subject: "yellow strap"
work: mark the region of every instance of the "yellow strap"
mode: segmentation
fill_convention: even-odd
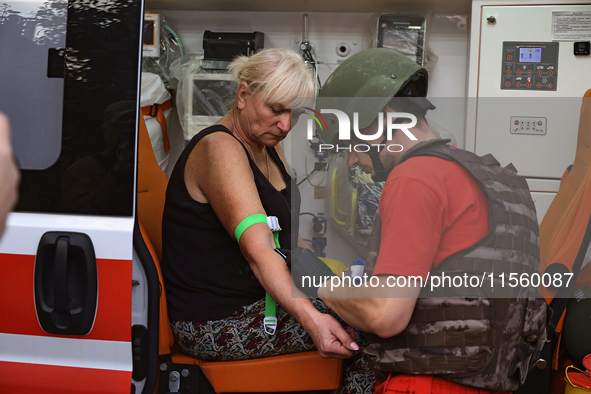
[[[570,383],[573,387],[584,389],[585,391],[589,391],[588,390],[586,387],[582,387],[575,384],[571,381],[569,376],[568,373],[569,368],[571,368],[581,373],[589,375],[588,373],[578,368],[573,365],[570,365],[566,367],[565,372],[565,378],[569,384]]]

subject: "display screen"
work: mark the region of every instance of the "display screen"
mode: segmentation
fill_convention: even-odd
[[[155,39],[154,35],[155,31],[155,21],[153,20],[144,20],[143,25],[143,45],[155,46]]]
[[[520,49],[519,62],[532,62],[537,63],[541,62],[541,60],[542,48],[521,47]]]
[[[415,28],[414,26],[408,27],[396,27],[392,29],[384,29],[382,33],[383,35],[383,47],[396,50],[416,62],[419,60],[419,53],[422,48],[421,38],[422,32],[419,27]]]
[[[377,48],[386,48],[395,50],[406,56],[420,65],[423,65],[424,61],[425,19],[418,16],[387,14],[380,16],[377,35]]]

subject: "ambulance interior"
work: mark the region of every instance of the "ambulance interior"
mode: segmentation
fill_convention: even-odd
[[[511,163],[527,178],[541,223],[559,188],[562,176],[574,160],[582,97],[591,86],[587,76],[591,68],[588,43],[591,39],[591,4],[583,2],[552,1],[524,2],[475,0],[447,2],[426,2],[419,4],[333,3],[229,4],[222,11],[219,4],[201,3],[197,6],[179,2],[147,2],[146,9],[150,32],[160,27],[160,40],[171,46],[169,53],[176,57],[168,71],[153,67],[158,58],[144,49],[144,65],[166,79],[177,78],[176,111],[170,115],[168,136],[172,145],[163,171],[170,173],[176,156],[191,137],[227,111],[227,97],[232,98],[231,82],[215,59],[208,58],[221,41],[241,40],[252,48],[283,47],[299,51],[310,64],[321,86],[340,63],[364,49],[382,47],[398,50],[429,70],[429,99],[437,108],[427,114],[428,123],[438,136],[450,139],[452,144],[481,155],[492,153],[503,166]],[[348,168],[346,152],[322,152],[318,147],[322,142],[317,135],[311,139],[306,135],[314,120],[302,117],[281,145],[302,194],[300,233],[319,256],[334,259],[332,268],[350,274],[352,266],[362,263],[383,184],[374,184],[366,174]]]
[[[562,174],[573,161],[581,98],[589,86],[585,82],[591,58],[583,48],[590,39],[589,14],[591,7],[587,3],[547,1],[531,2],[483,1],[425,2],[418,5],[393,3],[386,5],[370,2],[321,3],[312,5],[297,2],[227,4],[147,1],[146,8],[149,29],[163,35],[154,37],[172,48],[166,56],[180,60],[159,59],[144,45],[144,70],[151,69],[181,85],[176,94],[176,113],[169,118],[169,136],[172,146],[163,170],[171,171],[175,156],[195,133],[217,118],[213,116],[193,116],[201,97],[218,86],[215,99],[203,102],[214,104],[228,97],[231,83],[220,69],[199,67],[205,52],[222,52],[211,37],[219,32],[217,43],[239,40],[264,47],[284,47],[298,51],[311,62],[320,86],[340,63],[359,51],[378,46],[399,50],[424,65],[429,72],[429,98],[437,108],[427,114],[432,128],[443,138],[450,138],[454,145],[481,154],[492,153],[504,166],[512,162],[520,173],[527,177],[541,222],[558,188]],[[302,117],[282,145],[287,160],[297,178],[303,200],[300,230],[303,238],[309,240],[319,254],[338,260],[348,267],[358,258],[363,258],[363,239],[370,230],[379,191],[363,173],[347,174],[346,155],[317,151],[318,139],[306,140],[306,126],[313,119]],[[359,203],[351,200],[351,182],[358,184]],[[211,107],[202,110],[220,116],[228,109],[222,104],[217,110]],[[523,58],[526,52],[536,57],[526,63]],[[173,63],[168,69],[154,64]]]

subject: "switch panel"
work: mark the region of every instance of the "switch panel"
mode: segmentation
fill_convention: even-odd
[[[547,118],[543,117],[528,117],[514,116],[510,118],[510,130],[511,134],[526,134],[545,135],[546,133]]]

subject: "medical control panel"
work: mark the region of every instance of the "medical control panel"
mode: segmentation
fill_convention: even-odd
[[[502,68],[501,89],[508,90],[530,90],[555,91],[557,87],[559,42],[521,42],[505,41],[503,44],[503,57]]]
[[[547,119],[544,117],[532,117],[512,116],[510,119],[510,132],[513,134],[531,134],[542,135],[546,134],[546,125]]]

